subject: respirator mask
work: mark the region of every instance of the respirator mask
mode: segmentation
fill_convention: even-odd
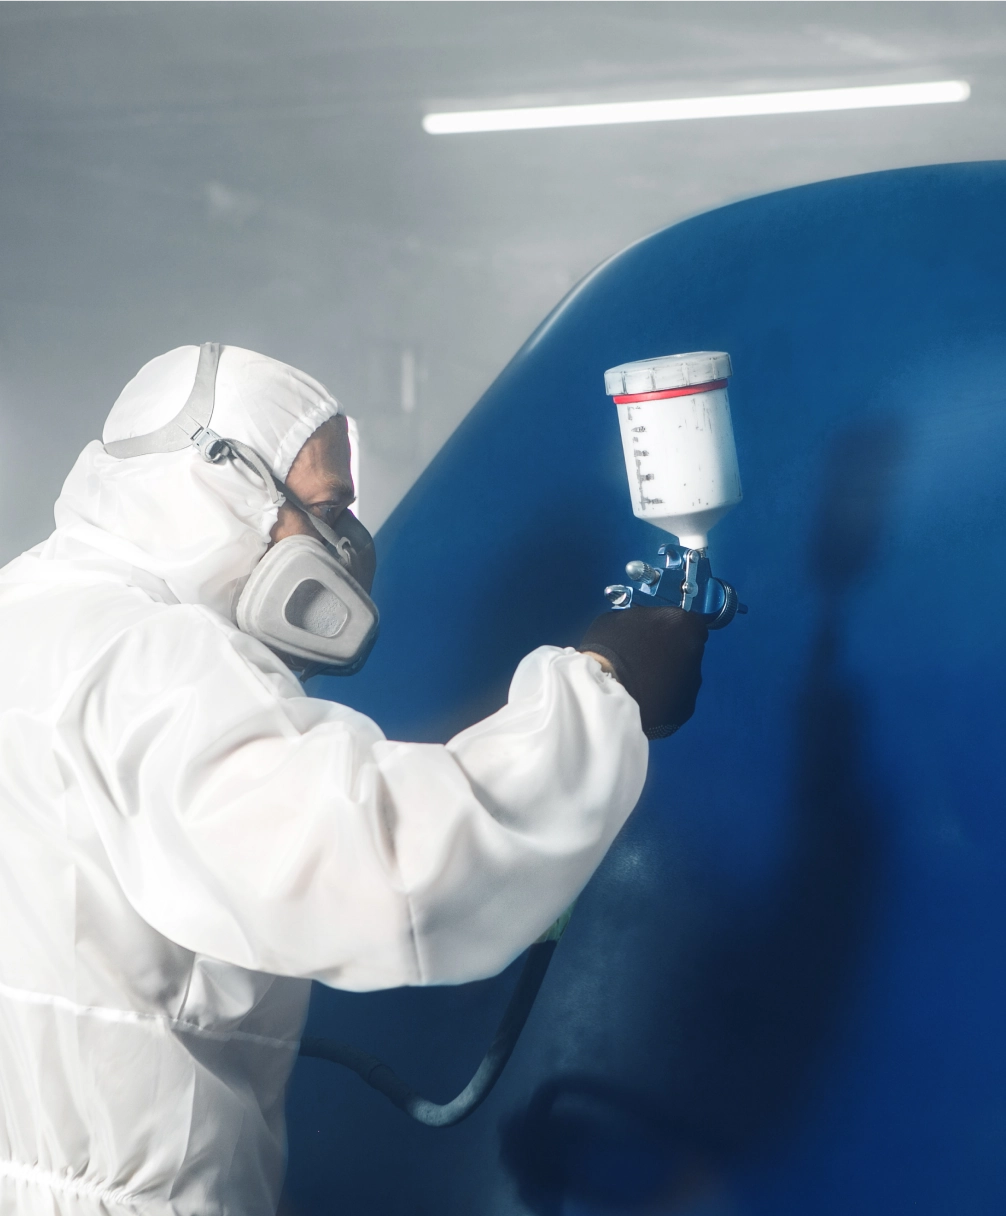
[[[285,500],[303,512],[316,535],[291,535],[273,544],[255,566],[237,602],[237,626],[272,649],[303,678],[317,674],[354,675],[365,662],[378,636],[379,614],[369,595],[376,566],[373,537],[347,508],[332,526],[313,514],[274,474],[259,454],[240,441],[222,437],[210,429],[221,344],[209,343],[202,345],[193,390],[178,415],[155,432],[104,444],[106,453],[120,459],[147,454],[177,451],[192,445],[209,464],[238,459],[260,477],[277,505]]]

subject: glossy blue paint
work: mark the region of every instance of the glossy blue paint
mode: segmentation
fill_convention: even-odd
[[[303,1060],[291,1088],[289,1202],[300,1216],[648,1212],[993,1214],[1006,1207],[1006,1072],[1004,926],[1006,922],[1006,642],[1006,162],[898,170],[788,190],[707,213],[641,241],[598,268],[544,322],[463,423],[378,536],[382,639],[362,675],[313,689],[370,713],[391,737],[440,741],[501,703],[514,664],[539,642],[574,643],[630,557],[651,557],[663,537],[631,516],[614,410],[603,389],[604,368],[636,358],[699,349],[727,349],[734,360],[731,400],[746,499],[711,535],[713,565],[741,589],[751,613],[710,639],[698,714],[676,737],[655,744],[643,802],[583,897],[519,1048],[496,1093],[469,1123],[447,1133],[415,1127],[350,1075]],[[502,1006],[513,974],[465,988],[355,996],[318,990],[310,1030],[359,1042],[441,1100],[466,1081]]]

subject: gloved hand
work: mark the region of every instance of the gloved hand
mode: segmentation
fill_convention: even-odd
[[[610,662],[616,676],[639,705],[642,728],[649,739],[669,736],[692,716],[701,682],[701,661],[708,630],[702,616],[671,606],[645,607],[606,611],[593,621],[580,643],[579,650],[598,654]]]

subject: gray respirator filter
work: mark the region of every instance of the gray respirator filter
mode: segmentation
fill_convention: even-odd
[[[300,661],[293,665],[317,665],[338,674],[352,674],[363,665],[378,635],[378,611],[367,593],[320,539],[305,535],[294,535],[278,541],[255,566],[240,596],[236,613],[237,626],[282,655]]]

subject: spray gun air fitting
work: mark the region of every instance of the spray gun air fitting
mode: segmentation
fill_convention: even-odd
[[[624,568],[632,584],[609,585],[603,592],[614,609],[663,604],[702,614],[711,630],[726,627],[736,614],[748,611],[731,585],[713,575],[707,553],[708,531],[741,500],[742,494],[727,393],[727,381],[733,370],[728,353],[702,351],[626,363],[605,372],[605,388],[616,404],[634,515],[670,533],[675,541],[659,547],[657,564],[633,559]]]

